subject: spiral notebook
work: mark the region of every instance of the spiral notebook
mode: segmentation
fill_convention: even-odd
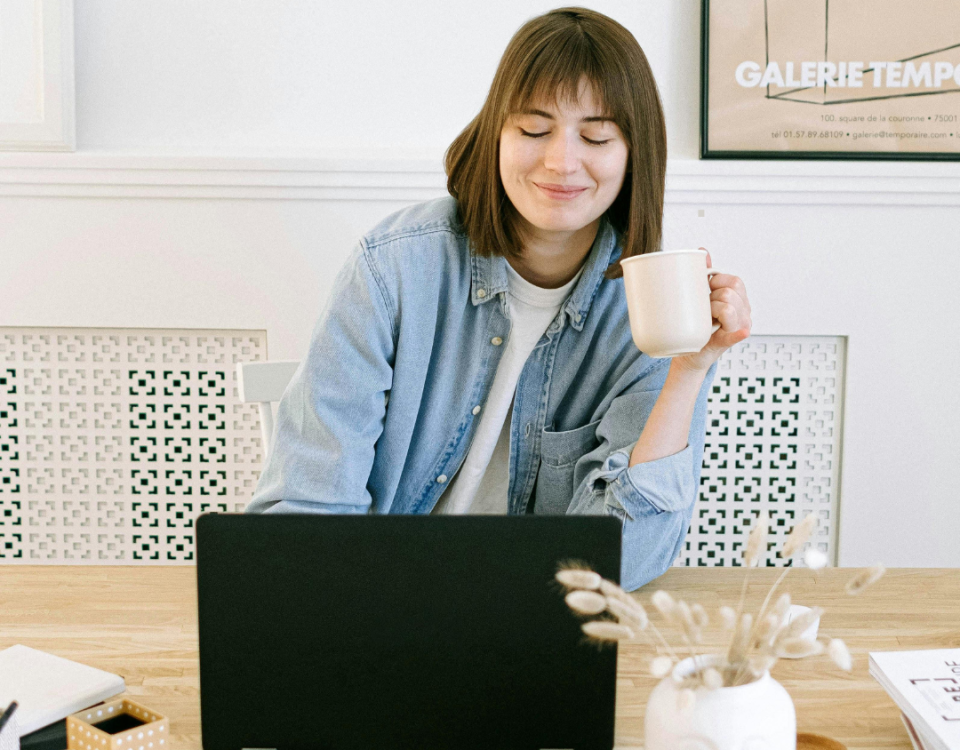
[[[18,722],[18,734],[22,736],[124,691],[125,683],[121,676],[22,645],[14,645],[0,652],[0,706],[5,706],[16,699],[19,705],[16,714]]]

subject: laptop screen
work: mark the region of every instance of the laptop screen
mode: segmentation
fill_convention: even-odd
[[[604,517],[237,515],[208,514],[198,519],[197,556],[202,737],[205,750],[277,749],[500,748],[612,748],[614,731],[616,648],[587,643],[553,576],[561,563],[581,561],[609,579],[619,580],[620,522]]]

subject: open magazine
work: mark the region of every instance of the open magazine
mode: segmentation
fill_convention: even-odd
[[[917,750],[960,750],[960,649],[941,649],[937,650],[877,652],[869,653],[869,672],[880,683],[901,709],[905,727]]]

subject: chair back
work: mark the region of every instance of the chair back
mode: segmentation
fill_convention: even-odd
[[[287,386],[300,363],[294,360],[282,360],[263,362],[237,362],[238,393],[240,401],[246,403],[257,403],[259,407],[260,423],[263,446],[263,462],[265,466],[271,445],[274,427],[274,417],[272,403],[280,400]]]

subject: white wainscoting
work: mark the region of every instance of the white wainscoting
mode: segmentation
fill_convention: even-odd
[[[669,167],[664,244],[669,247],[708,246],[718,267],[743,276],[751,295],[755,336],[843,336],[846,344],[840,517],[834,527],[840,565],[960,566],[960,510],[953,467],[960,452],[960,356],[956,282],[960,275],[960,163],[763,162],[673,161]],[[446,194],[439,155],[369,158],[345,152],[290,156],[175,156],[86,152],[74,154],[0,154],[0,326],[266,330],[270,359],[301,359],[336,273],[360,236],[383,216],[413,202]]]
[[[0,564],[192,564],[195,559],[195,520],[201,512],[241,512],[251,497],[262,466],[262,443],[256,405],[239,403],[235,363],[265,359],[267,338],[261,331],[224,331],[0,327]],[[772,550],[764,564],[784,565],[777,553],[787,532],[808,513],[816,514],[819,523],[811,543],[835,561],[840,460],[844,343],[841,337],[754,337],[728,351],[721,360],[709,399],[707,434],[699,501],[677,566],[741,566],[744,542],[761,512],[768,514]]]

